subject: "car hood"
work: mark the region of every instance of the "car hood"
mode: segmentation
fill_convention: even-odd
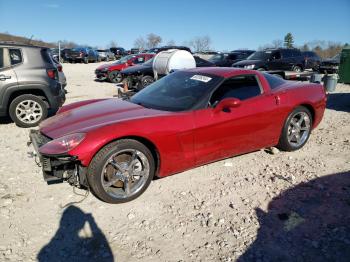
[[[92,102],[58,114],[44,121],[40,125],[40,132],[53,139],[73,133],[82,132],[87,132],[90,130],[100,127],[120,122],[149,117],[163,115],[171,114],[171,112],[149,109],[143,107],[132,103],[115,98],[100,100],[96,100]]]
[[[254,65],[262,63],[262,60],[243,60],[241,61],[240,61],[236,63],[234,63],[234,66],[240,66],[251,65],[255,64]]]
[[[108,69],[110,65],[106,64],[105,64],[103,65],[102,65],[98,67],[97,66],[97,70],[99,70]]]
[[[132,75],[138,73],[142,73],[150,71],[153,72],[152,65],[136,65],[125,69],[120,72],[123,74],[128,75]]]

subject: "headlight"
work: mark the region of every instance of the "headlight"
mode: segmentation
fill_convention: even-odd
[[[246,69],[254,69],[255,65],[253,63],[252,65],[247,65],[243,67]]]
[[[57,155],[66,153],[71,150],[78,146],[84,139],[86,134],[82,133],[74,133],[76,134],[72,134],[55,139],[40,147],[39,152],[43,154],[52,155]]]

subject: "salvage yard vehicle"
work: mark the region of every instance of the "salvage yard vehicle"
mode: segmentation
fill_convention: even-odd
[[[322,60],[315,52],[311,51],[305,51],[301,53],[304,57],[305,65],[305,69],[311,69],[314,71],[318,71],[320,65]]]
[[[93,48],[85,47],[76,47],[78,48],[73,48],[67,52],[66,57],[67,55],[67,60],[70,62],[83,62],[86,64],[90,62],[98,62],[100,61],[99,56],[97,51],[92,49]]]
[[[258,51],[249,56],[246,60],[243,60],[232,65],[234,67],[257,70],[261,71],[280,70],[300,72],[305,69],[305,62],[304,57],[299,49],[291,48],[292,49],[282,48],[275,49],[267,49],[263,51]]]
[[[108,80],[113,83],[118,83],[122,80],[122,76],[120,73],[120,71],[128,67],[133,66],[139,64],[141,64],[150,59],[155,55],[153,54],[145,54],[141,54],[133,55],[129,55],[124,57],[117,61],[111,64],[105,64],[100,66],[95,70],[96,78],[100,80],[100,81],[107,80]]]
[[[180,70],[160,79],[142,90],[128,101],[115,98],[81,101],[62,107],[57,115],[41,123],[40,129],[31,131],[30,138],[42,167],[45,180],[49,183],[68,181],[71,185],[89,190],[98,198],[108,203],[122,203],[135,199],[145,191],[154,177],[164,177],[221,159],[258,150],[262,148],[274,146],[286,151],[293,151],[302,148],[308,140],[312,130],[317,127],[323,116],[326,104],[326,96],[323,86],[319,84],[290,82],[268,74],[253,70],[213,67]]]
[[[142,64],[133,66],[125,69],[120,72],[123,79],[128,77],[128,85],[129,89],[134,89],[132,90],[138,91],[144,88],[149,85],[155,81],[154,77],[153,64],[153,59],[151,59],[146,62]],[[216,65],[208,61],[197,56],[193,56],[195,60],[196,64],[196,67],[212,67]]]
[[[325,73],[330,74],[337,73],[339,68],[340,60],[340,53],[329,59],[324,59],[321,63],[319,67],[319,72],[321,73]]]
[[[106,62],[110,61],[115,60],[115,56],[114,55],[110,50],[106,49],[99,49],[95,51],[99,52],[98,53],[100,60],[101,61],[108,61]]]
[[[116,59],[119,59],[124,56],[128,54],[126,50],[124,48],[120,47],[111,47],[110,50],[113,54],[114,53]]]
[[[224,67],[230,67],[235,63],[237,62],[245,59],[250,55],[256,51],[248,50],[237,50],[227,53],[219,53],[213,56],[208,60],[213,63],[217,66]]]
[[[38,125],[41,121],[47,117],[48,113],[55,113],[65,101],[65,91],[62,85],[65,85],[65,77],[62,71],[62,66],[56,63],[52,58],[50,49],[43,47],[19,44],[9,44],[0,42],[0,116],[10,116],[17,126],[24,127],[33,127]]]

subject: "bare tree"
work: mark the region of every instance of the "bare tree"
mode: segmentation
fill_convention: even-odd
[[[134,42],[134,46],[135,48],[139,48],[140,50],[144,50],[146,48],[146,44],[147,44],[144,38],[140,36],[140,37],[137,38]]]
[[[109,44],[109,47],[117,47],[118,45],[116,41],[112,40],[111,40]]]
[[[175,41],[171,39],[171,41],[170,39],[167,43],[167,46],[175,46],[176,45]]]
[[[272,41],[272,46],[275,48],[279,48],[283,47],[283,41],[280,39],[276,39]]]
[[[156,47],[162,42],[162,38],[159,36],[153,33],[151,33],[147,35],[147,46],[148,48],[152,48]]]
[[[208,36],[202,36],[200,37],[195,37],[190,43],[191,47],[193,48],[195,52],[199,52],[207,50],[211,49],[210,48],[211,42],[211,38]]]

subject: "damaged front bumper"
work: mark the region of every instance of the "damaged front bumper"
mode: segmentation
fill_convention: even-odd
[[[61,183],[65,181],[74,186],[81,188],[88,188],[86,177],[87,168],[80,165],[80,163],[76,156],[64,155],[44,155],[40,153],[39,148],[45,144],[51,141],[51,139],[43,135],[37,130],[30,130],[28,146],[32,145],[35,151],[28,153],[34,158],[37,165],[42,168],[43,177],[47,184],[52,184]]]

